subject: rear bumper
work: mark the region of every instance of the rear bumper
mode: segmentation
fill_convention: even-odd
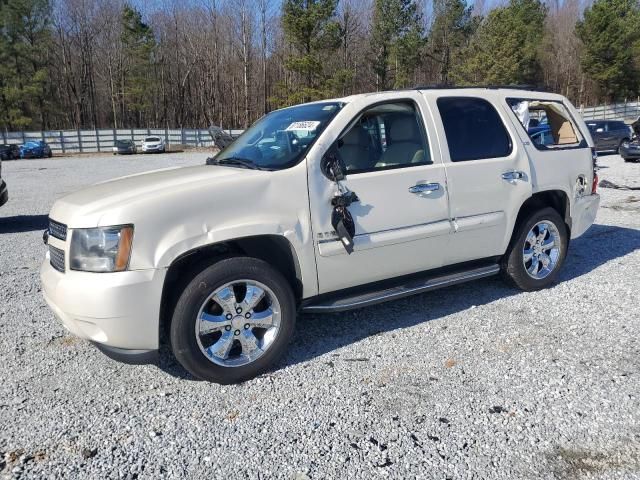
[[[577,198],[572,213],[571,238],[573,239],[578,237],[585,233],[594,222],[596,217],[600,202],[600,195],[596,194],[592,194]]]
[[[110,273],[96,273],[80,272],[69,270],[64,274],[56,270],[49,263],[48,252],[40,272],[43,297],[56,316],[71,333],[99,345],[102,350],[110,352],[112,355],[133,358],[141,356],[159,348],[159,316],[162,291],[166,269],[156,269]]]
[[[0,206],[3,206],[8,200],[8,190],[5,181],[0,179]]]

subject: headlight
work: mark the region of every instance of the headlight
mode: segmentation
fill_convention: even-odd
[[[133,234],[133,226],[126,226],[103,227],[87,229],[73,229],[70,251],[70,269],[92,272],[117,272],[126,270],[128,266],[131,250]]]

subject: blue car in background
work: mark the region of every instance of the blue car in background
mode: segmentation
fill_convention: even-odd
[[[37,158],[52,157],[52,151],[50,147],[46,142],[42,141],[30,141],[20,146],[20,158]]]
[[[531,118],[529,124],[528,132],[530,136],[532,136],[540,132],[550,132],[550,127],[545,117],[542,121],[538,120],[539,119]]]

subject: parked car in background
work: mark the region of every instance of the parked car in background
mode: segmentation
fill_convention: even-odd
[[[530,136],[531,136],[540,132],[550,132],[550,126],[547,122],[546,118],[540,120],[533,118],[529,122],[529,126],[527,130]]]
[[[266,114],[206,165],[156,171],[100,183],[57,200],[50,211],[48,250],[41,272],[43,298],[70,332],[93,342],[110,357],[136,363],[152,361],[165,337],[178,361],[197,378],[226,383],[243,381],[264,371],[285,351],[293,335],[297,313],[341,312],[501,273],[511,283],[528,292],[548,287],[558,280],[570,240],[579,237],[593,224],[598,208],[596,157],[587,127],[567,98],[551,93],[506,89],[470,88],[409,90],[356,95],[291,107]],[[548,116],[554,144],[543,147],[531,142],[514,108]]]
[[[623,159],[627,162],[636,162],[640,160],[640,142],[636,141],[626,141],[622,143],[619,149],[619,153]]]
[[[618,152],[620,147],[624,142],[628,142],[631,138],[633,134],[631,127],[621,121],[598,120],[596,121],[587,121],[587,126],[595,143],[597,151],[614,151]]]
[[[144,139],[142,143],[142,152],[147,153],[165,153],[165,145],[164,141],[161,137],[155,136],[149,136]]]
[[[640,160],[640,116],[635,122],[631,124],[633,135],[630,141],[626,141],[622,143],[620,147],[619,152],[622,158],[627,162],[636,162]]]
[[[0,160],[9,160],[16,159],[20,158],[20,150],[19,145],[15,144],[2,144],[0,147]]]
[[[8,200],[8,192],[7,187],[5,182],[2,178],[2,160],[0,157],[0,207],[4,205]]]
[[[135,144],[132,140],[116,140],[115,144],[113,148],[113,155],[122,154],[133,154],[137,153],[137,148]]]
[[[50,147],[46,142],[42,141],[29,141],[19,147],[20,151],[20,158],[37,158],[52,157],[52,151]]]
[[[553,136],[549,127],[545,130],[539,130],[534,133],[529,132],[530,137],[536,146],[542,146],[553,145],[555,144]]]

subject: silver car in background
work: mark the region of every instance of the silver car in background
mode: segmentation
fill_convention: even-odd
[[[143,153],[165,153],[165,145],[164,141],[161,137],[157,136],[147,136],[143,141],[141,147]]]

